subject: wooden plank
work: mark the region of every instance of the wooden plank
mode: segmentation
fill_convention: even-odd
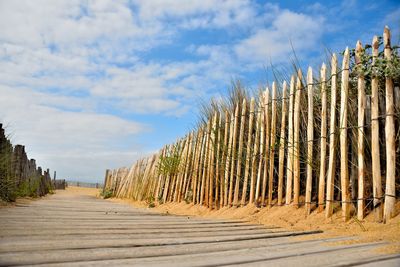
[[[307,245],[308,247],[321,245],[323,241],[292,242],[290,243],[284,240],[270,239],[265,240],[229,242],[222,243],[212,243],[205,246],[202,244],[196,244],[174,245],[162,247],[157,247],[151,246],[147,247],[125,248],[102,248],[87,249],[83,251],[79,250],[36,251],[29,252],[11,253],[5,254],[5,260],[1,261],[5,265],[40,264],[47,263],[65,263],[79,262],[84,263],[84,261],[96,260],[97,264],[101,264],[103,260],[145,258],[165,256],[175,255],[184,255],[203,254],[208,252],[229,251],[234,251],[246,249],[259,248],[269,249],[273,246],[281,248],[294,249],[299,246]],[[336,239],[323,240],[326,241],[333,241]]]
[[[386,151],[386,185],[385,194],[384,217],[385,222],[395,216],[396,190],[395,178],[396,172],[396,146],[395,135],[396,137],[394,122],[395,107],[394,106],[394,95],[393,80],[391,76],[387,75],[385,78],[385,96],[386,108],[385,129]],[[384,42],[384,56],[386,60],[390,62],[392,58],[390,29],[386,26],[384,30],[383,36]],[[390,63],[386,63],[390,66]]]
[[[94,265],[98,266],[129,265],[198,266],[211,265],[244,264],[248,262],[265,265],[267,259],[272,265],[277,263],[284,265],[312,257],[319,257],[318,263],[336,264],[338,252],[345,260],[376,260],[376,254],[370,251],[381,244],[359,244],[348,246],[325,246],[324,243],[347,239],[294,240],[289,237],[318,233],[322,231],[288,231],[260,226],[232,220],[221,220],[159,214],[150,210],[137,208],[71,192],[67,190],[30,203],[24,207],[4,208],[0,210],[0,264],[5,266],[16,265],[66,265],[71,266]],[[313,262],[308,260],[307,265]]]

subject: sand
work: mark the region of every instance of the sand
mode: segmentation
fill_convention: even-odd
[[[82,194],[87,195],[100,197],[100,195],[101,189],[97,188],[75,187],[77,186],[68,186],[65,191],[66,193],[71,194]]]

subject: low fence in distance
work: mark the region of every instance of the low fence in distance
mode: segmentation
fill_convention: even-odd
[[[103,184],[99,183],[80,182],[78,181],[66,181],[67,187],[70,186],[82,187],[91,188],[103,188]]]
[[[53,188],[56,190],[65,190],[66,186],[66,182],[65,179],[53,179]]]

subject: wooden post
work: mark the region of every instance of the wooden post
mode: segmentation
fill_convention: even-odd
[[[195,151],[197,143],[197,136],[196,136],[194,131],[192,131],[191,134],[192,137],[190,145],[189,158],[189,164],[187,165],[187,169],[185,174],[187,178],[184,195],[184,200],[188,202],[189,198],[188,197],[190,190],[191,190],[193,190],[193,185],[194,173],[195,155]],[[193,191],[192,191],[192,193],[193,195]]]
[[[265,96],[264,94],[261,98],[260,109],[261,117],[260,124],[260,128],[259,157],[257,178],[255,194],[255,198],[254,201],[257,206],[260,194],[261,180],[261,176],[263,172],[263,162],[266,160],[264,154],[265,149],[264,142],[265,137],[264,133],[265,117],[264,112],[265,114]],[[266,169],[264,169],[265,173]],[[265,154],[267,153],[266,151]]]
[[[335,161],[336,159],[335,148],[336,138],[336,102],[337,80],[337,59],[336,54],[333,53],[331,63],[331,102],[330,113],[329,146],[329,158],[328,167],[327,182],[326,187],[327,185],[326,208],[325,212],[326,218],[332,217],[333,212],[334,188],[335,167],[336,163]]]
[[[228,205],[228,188],[230,172],[230,167],[232,159],[232,153],[234,125],[234,120],[235,118],[233,112],[230,117],[230,121],[229,140],[228,152],[226,158],[225,178],[224,199],[224,206]]]
[[[245,169],[244,180],[242,190],[241,206],[244,206],[245,204],[247,193],[248,184],[248,180],[250,172],[251,153],[252,143],[253,124],[254,118],[255,105],[255,101],[254,97],[252,97],[250,103],[249,125],[248,130],[248,136],[246,152],[246,160]]]
[[[364,163],[364,129],[365,103],[365,82],[363,73],[358,69],[358,138],[357,143],[358,165],[358,186],[357,217],[359,221],[364,219],[364,182],[365,176]],[[355,61],[358,68],[360,68],[361,61],[361,57],[364,52],[360,41],[358,41],[356,45]]]
[[[207,123],[207,131],[205,134],[206,138],[205,139],[205,144],[204,148],[205,148],[203,164],[203,170],[201,182],[200,196],[200,200],[199,204],[202,205],[203,205],[205,193],[206,186],[207,172],[209,166],[208,165],[209,149],[210,139],[211,123],[211,119],[209,119],[209,121]]]
[[[269,167],[269,171],[268,192],[268,206],[272,206],[272,198],[274,183],[274,167],[275,151],[276,147],[275,143],[276,135],[276,122],[277,118],[276,101],[276,90],[277,92],[276,86],[276,82],[273,82],[272,84],[271,115],[271,121],[270,142],[270,146]]]
[[[306,187],[305,206],[305,210],[307,216],[311,213],[311,202],[312,180],[313,172],[312,174],[313,166],[313,148],[314,128],[313,105],[313,81],[312,68],[309,66],[307,74],[307,81],[308,111],[307,134],[307,172]]]
[[[183,180],[183,184],[181,188],[181,190],[178,201],[180,202],[182,200],[182,196],[185,200],[186,199],[187,191],[187,186],[189,183],[190,178],[191,180],[191,175],[189,175],[189,171],[191,162],[192,153],[192,149],[194,141],[194,135],[191,131],[189,134],[188,141],[188,150],[185,162]]]
[[[238,102],[235,109],[235,116],[233,134],[232,147],[231,162],[231,166],[229,184],[229,188],[228,205],[230,206],[232,205],[233,191],[233,184],[235,177],[235,167],[236,159],[237,153],[236,155],[237,139],[237,131],[239,120],[239,111],[240,107]]]
[[[292,74],[290,83],[289,102],[288,128],[288,135],[287,164],[287,169],[286,194],[286,198],[285,202],[288,206],[291,202],[292,193],[293,175],[293,167],[294,153],[293,130],[293,113],[294,97],[295,79],[293,75]]]
[[[261,104],[260,104],[257,112],[256,123],[256,129],[254,141],[254,145],[252,157],[252,169],[251,173],[250,190],[249,202],[250,204],[254,203],[255,185],[256,180],[257,168],[258,158],[261,162],[261,158],[259,154],[260,138],[260,128],[262,116],[262,109],[260,108]]]
[[[326,74],[326,66],[323,62],[320,72],[321,86],[321,136],[321,140],[320,145],[321,143],[320,166],[320,170],[318,188],[318,208],[319,212],[322,212],[324,207],[325,191],[325,183],[326,165],[327,133],[327,109]]]
[[[243,139],[245,127],[246,118],[247,106],[246,99],[243,99],[241,114],[240,123],[239,138],[238,142],[239,146],[238,151],[236,171],[236,180],[235,187],[233,204],[234,206],[238,206],[239,194],[239,190],[241,177],[243,149]]]
[[[279,148],[279,157],[278,178],[278,203],[277,201],[278,206],[282,206],[283,188],[284,166],[284,157],[285,145],[286,113],[286,97],[287,85],[285,80],[283,83],[282,96],[281,127],[280,135]]]
[[[213,119],[213,123],[211,135],[210,159],[209,164],[209,189],[208,194],[209,192],[208,203],[208,207],[212,209],[213,207],[213,194],[214,184],[215,172],[214,174],[215,169],[214,165],[215,163],[214,158],[215,160],[216,136],[216,131],[218,116],[216,112]]]
[[[175,202],[179,202],[180,201],[180,197],[181,187],[183,183],[184,173],[185,166],[188,154],[188,150],[189,136],[187,135],[183,141],[183,147],[180,159],[179,168],[178,167],[179,173],[177,177],[177,180],[174,193],[174,197],[173,201]]]
[[[342,211],[345,222],[350,218],[350,206],[349,183],[348,165],[347,128],[348,91],[349,73],[349,50],[350,49],[346,48],[343,58],[342,68],[341,83],[341,95],[340,118],[340,153],[341,157],[340,164],[341,189],[342,193]]]
[[[216,157],[215,178],[215,205],[216,209],[218,209],[220,205],[219,205],[222,199],[222,191],[220,191],[222,182],[221,181],[221,174],[220,176],[221,168],[222,159],[221,152],[221,148],[223,125],[224,121],[223,123],[222,117],[220,113],[217,114],[219,114],[219,118],[217,130],[217,144]]]
[[[168,190],[171,178],[171,175],[169,174],[164,174],[166,175],[166,179],[163,190],[163,203],[166,203],[167,199]],[[169,156],[171,152],[172,148],[171,146],[167,146],[165,154],[165,156]]]
[[[229,114],[227,110],[225,110],[225,122],[224,137],[224,141],[222,149],[223,149],[221,156],[222,160],[221,165],[223,166],[224,176],[221,175],[221,181],[220,188],[221,186],[220,193],[220,208],[222,208],[225,204],[226,206],[227,201],[225,197],[226,191],[225,189],[227,184],[227,178],[229,167],[228,156],[228,151],[230,142],[229,135],[230,122],[230,118]]]
[[[160,191],[163,185],[164,176],[160,173],[158,175],[158,181],[155,193],[154,195],[155,201],[158,205],[159,201]],[[160,154],[160,158],[159,156],[158,164],[159,164],[161,164],[160,161],[164,156],[165,154],[166,147],[165,147],[159,152]],[[157,166],[156,171],[160,166],[158,165]]]
[[[378,81],[378,77],[373,76],[371,82],[371,149],[372,165],[373,187],[373,192],[375,215],[375,220],[381,223],[383,214],[382,201],[381,169],[380,162],[379,134],[379,96]],[[376,59],[378,56],[379,42],[377,36],[374,36],[372,44],[373,67],[375,64]]]
[[[265,148],[264,167],[263,180],[261,192],[261,206],[265,206],[265,197],[267,186],[268,173],[269,163],[270,143],[269,141],[270,139],[269,108],[269,88],[267,88],[265,92],[265,107],[264,112],[265,120],[264,125],[265,123]]]
[[[197,175],[197,184],[196,199],[196,203],[199,204],[200,202],[201,185],[203,172],[204,172],[204,162],[206,150],[207,130],[207,126],[204,127],[206,128],[202,130],[201,144],[200,151],[200,155],[198,168]]]
[[[302,87],[302,73],[299,68],[297,77],[295,98],[294,109],[294,141],[293,139],[294,147],[294,161],[293,159],[294,165],[294,189],[293,204],[297,207],[299,206],[300,184],[300,162],[299,153],[300,155],[299,146],[300,121],[300,102]]]
[[[385,132],[386,148],[386,187],[385,194],[384,217],[384,223],[393,217],[394,217],[395,206],[396,200],[395,180],[396,170],[396,159],[395,140],[394,115],[395,111],[394,104],[394,96],[393,81],[391,76],[386,76],[385,81],[386,95],[385,93],[386,105]],[[390,29],[386,26],[384,30],[383,36],[384,40],[384,53],[385,59],[390,63],[386,63],[390,66],[392,66],[390,62],[392,58],[391,52]]]
[[[202,142],[202,128],[199,128],[197,132],[197,139],[196,143],[195,156],[193,168],[193,177],[192,184],[193,182],[192,189],[192,203],[195,204],[196,202],[197,183],[199,175],[199,163],[201,154]]]

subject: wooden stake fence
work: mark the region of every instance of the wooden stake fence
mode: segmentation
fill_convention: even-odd
[[[400,121],[398,104],[395,99],[400,97],[399,78],[398,53],[391,47],[389,29],[385,28],[383,36],[383,51],[379,52],[379,38],[374,36],[371,50],[357,42],[354,52],[348,48],[344,51],[340,69],[336,54],[332,54],[330,66],[322,65],[315,80],[310,66],[305,82],[300,68],[290,79],[289,84],[285,81],[280,85],[276,80],[272,84],[271,96],[268,88],[255,98],[238,91],[226,104],[214,105],[204,121],[184,138],[164,147],[157,153],[137,161],[129,168],[122,168],[106,172],[104,190],[112,191],[113,196],[158,204],[184,201],[206,206],[211,209],[235,206],[255,205],[259,207],[278,205],[292,205],[297,208],[304,205],[306,215],[310,214],[316,206],[316,212],[324,212],[327,218],[331,217],[334,211],[341,207],[342,217],[346,221],[355,215],[361,221],[369,213],[374,213],[377,221],[387,221],[393,217],[398,193],[399,172],[396,168],[396,153],[400,152],[398,136]],[[386,165],[383,172],[380,164]],[[336,100],[340,92],[340,103]],[[385,182],[382,186],[382,173]]]

